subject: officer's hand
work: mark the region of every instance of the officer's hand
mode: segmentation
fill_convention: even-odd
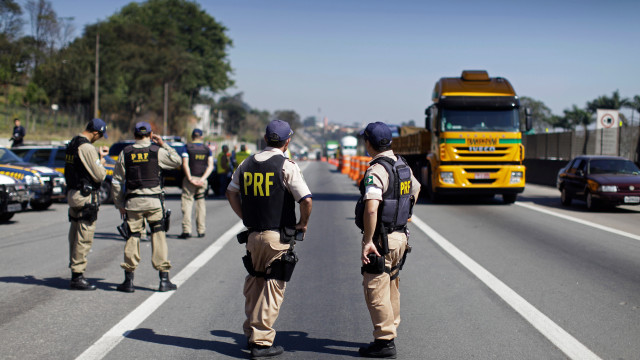
[[[307,225],[303,225],[299,223],[297,225],[296,223],[295,229],[301,232],[306,232],[307,228]]]
[[[161,147],[164,145],[164,141],[162,140],[161,136],[158,135],[154,133],[152,133],[151,136],[151,140],[159,146]]]
[[[364,265],[369,264],[369,260],[367,256],[369,254],[374,253],[378,256],[381,256],[377,250],[374,243],[371,241],[368,242],[363,244],[362,251],[361,259]]]
[[[122,217],[122,215],[126,215],[126,209],[124,208],[120,208],[118,209],[121,215]]]
[[[204,181],[200,180],[196,180],[192,179],[190,180],[191,184],[192,184],[197,187],[200,187],[204,185]]]
[[[108,155],[109,149],[107,146],[101,146],[99,149],[99,153],[101,157],[104,157]]]

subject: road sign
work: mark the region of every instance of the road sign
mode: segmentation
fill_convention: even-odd
[[[618,110],[606,109],[597,109],[597,129],[605,128],[606,129],[616,127],[618,126],[619,118],[619,114]]]

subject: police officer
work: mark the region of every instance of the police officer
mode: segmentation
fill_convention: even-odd
[[[231,163],[229,153],[228,154],[229,149],[227,145],[223,145],[221,151],[218,155],[216,168],[218,177],[220,182],[218,196],[223,196],[228,185],[229,174],[231,171]]]
[[[166,222],[164,204],[164,194],[161,186],[160,171],[178,168],[182,163],[180,155],[171,147],[163,141],[161,137],[153,133],[150,124],[143,122],[137,122],[134,129],[135,143],[124,148],[120,154],[114,170],[112,185],[115,206],[126,219],[130,234],[124,249],[124,261],[121,265],[125,272],[125,281],[117,287],[117,291],[128,292],[134,292],[134,272],[140,262],[140,253],[139,249],[140,233],[145,229],[144,220],[148,221],[151,232],[152,250],[152,263],[154,268],[159,271],[160,280],[159,291],[174,290],[178,287],[169,280],[169,271],[171,265],[168,259],[168,249],[165,236]]]
[[[87,125],[85,130],[70,141],[66,149],[65,166],[65,179],[68,187],[67,200],[69,205],[68,216],[70,222],[69,237],[69,264],[72,274],[70,285],[71,290],[95,290],[96,286],[91,284],[83,277],[87,264],[87,256],[92,246],[99,204],[98,193],[102,182],[106,176],[105,161],[104,157],[108,154],[108,149],[105,145],[98,150],[91,144],[103,137],[107,138],[105,121],[99,119],[93,119]]]
[[[359,349],[360,355],[364,357],[386,358],[395,358],[396,352],[394,340],[397,335],[397,328],[400,322],[399,273],[409,250],[406,226],[413,205],[418,196],[420,185],[403,159],[395,156],[391,148],[391,132],[387,125],[381,122],[369,123],[362,133],[367,151],[373,158],[360,186],[361,197],[356,208],[356,222],[363,231],[361,260],[363,264],[362,271],[365,300],[374,326],[374,343]]]
[[[211,150],[203,142],[203,132],[199,129],[194,129],[192,133],[192,143],[187,144],[184,149],[182,155],[182,167],[184,172],[184,176],[182,184],[182,212],[183,216],[182,227],[182,233],[179,238],[185,239],[191,237],[191,229],[192,207],[195,198],[196,206],[196,222],[198,237],[204,237],[206,228],[206,211],[205,198],[208,187],[208,182],[207,180],[213,169],[213,159]]]
[[[248,236],[240,243],[246,242],[247,256],[242,260],[250,275],[246,276],[244,287],[246,320],[242,326],[253,358],[259,358],[280,355],[284,349],[280,346],[274,346],[275,331],[273,325],[277,318],[284,295],[286,284],[290,277],[297,258],[292,250],[295,234],[304,235],[312,208],[311,194],[299,168],[294,162],[285,158],[284,152],[288,147],[293,132],[287,122],[280,120],[273,120],[267,125],[265,139],[267,146],[264,150],[246,159],[234,173],[226,194],[232,208],[248,229]],[[296,222],[295,202],[300,203],[300,221]]]
[[[235,156],[235,160],[237,165],[241,164],[243,161],[251,155],[251,152],[247,149],[246,145],[242,144],[239,152],[236,152]]]
[[[12,132],[12,136],[9,141],[12,141],[12,148],[17,147],[23,145],[23,140],[26,135],[26,131],[24,127],[20,125],[22,124],[21,123],[20,119],[16,118],[14,120],[14,127]]]

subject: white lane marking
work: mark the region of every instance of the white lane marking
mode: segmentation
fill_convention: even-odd
[[[545,209],[541,207],[529,204],[518,202],[514,204],[523,207],[536,211],[557,217],[591,227],[629,238],[640,241],[640,236],[603,225],[597,224],[584,220],[567,215]]]
[[[105,356],[120,342],[124,339],[129,332],[133,330],[156,310],[168,299],[176,292],[174,290],[169,292],[158,292],[153,294],[117,324],[108,331],[97,341],[83,352],[76,360],[97,360],[101,359]],[[181,272],[171,279],[175,283],[179,286],[185,282],[197,271],[210,260],[239,232],[245,227],[241,220],[228,230],[214,242],[203,252],[190,262]]]
[[[499,296],[542,334],[571,359],[586,360],[591,359],[595,360],[600,358],[576,339],[541,312],[501,281],[461,251],[420,219],[414,214],[411,221],[414,224],[444,250],[490,288],[495,293]]]

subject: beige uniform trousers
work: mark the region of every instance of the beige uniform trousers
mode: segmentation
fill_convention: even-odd
[[[196,215],[196,225],[198,234],[204,234],[206,229],[206,208],[205,197],[208,187],[208,183],[206,179],[204,181],[204,185],[200,187],[195,186],[184,177],[182,184],[182,190],[181,205],[183,217],[182,224],[183,233],[191,234],[192,227],[191,223],[192,217],[192,209],[194,200],[195,198],[196,207],[195,211]],[[199,177],[193,177],[194,180],[199,180]]]
[[[278,316],[284,297],[286,282],[273,279],[265,280],[264,278],[247,275],[244,286],[245,308],[246,319],[243,325],[243,330],[250,342],[259,345],[272,346],[276,333],[273,326]],[[273,231],[264,231],[262,232],[252,232],[249,236],[246,248],[250,252],[255,271],[264,272],[266,267],[286,253],[290,245],[280,243],[280,233]]]
[[[152,263],[154,268],[159,271],[167,271],[172,267],[168,259],[168,248],[166,240],[166,236],[164,231],[151,233],[152,249]],[[149,223],[162,220],[163,215],[161,208],[144,211],[137,211],[127,210],[127,222],[132,233],[141,232],[145,230],[145,218]],[[134,271],[137,267],[141,258],[139,246],[140,240],[140,236],[131,236],[127,241],[125,245],[124,256],[124,261],[120,266],[126,271]]]
[[[96,221],[90,222],[83,220],[78,221],[71,221],[68,238],[69,242],[69,267],[73,273],[84,273],[87,265],[87,256],[91,249],[96,225]],[[79,218],[82,214],[81,207],[70,207],[68,212],[70,217]]]
[[[365,272],[363,275],[363,283],[365,300],[371,317],[374,328],[373,335],[375,339],[390,340],[397,337],[397,329],[400,322],[400,307],[399,276],[391,282],[389,273],[377,274],[370,274]],[[388,235],[389,252],[385,257],[385,266],[390,268],[397,265],[401,259],[407,246],[407,238],[405,233],[401,232],[394,232]],[[391,274],[396,274],[397,270]]]

